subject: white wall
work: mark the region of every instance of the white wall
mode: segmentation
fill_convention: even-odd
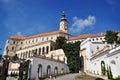
[[[35,79],[37,76],[38,65],[41,64],[42,64],[42,75],[46,75],[47,73],[47,66],[50,65],[51,67],[51,74],[55,73],[54,72],[54,69],[57,65],[58,69],[58,73],[61,73],[61,69],[64,68],[64,72],[67,73],[65,72],[69,72],[68,66],[66,64],[62,63],[49,60],[36,57],[33,57],[32,59],[31,66],[32,64],[31,73],[28,73],[32,75],[30,75],[30,79]]]
[[[95,74],[103,75],[101,73],[101,61],[104,61],[105,62],[106,70],[108,65],[109,66],[111,67],[111,72],[112,70],[113,77],[118,77],[116,76],[120,75],[120,67],[119,69],[120,63],[120,56],[119,58],[120,54],[120,46],[116,47],[118,48],[111,49],[111,47],[109,47],[110,50],[105,51],[98,55],[94,57],[91,57],[92,54],[98,54],[100,52],[97,52],[101,50],[105,47],[103,46],[107,46],[104,44],[99,42],[91,41],[91,38],[89,38],[85,40],[81,43],[81,50],[85,48],[86,48],[86,57],[87,61],[86,59],[87,63],[86,61],[87,71]],[[99,50],[97,50],[97,46],[99,46]],[[93,53],[92,52],[93,50]],[[113,63],[114,62],[116,63]]]
[[[120,46],[116,48],[109,51],[105,51],[105,52],[91,59],[91,61],[90,72],[92,69],[92,73],[95,73],[93,71],[97,72],[98,71],[101,76],[101,61],[104,61],[105,62],[106,70],[108,65],[108,68],[110,65],[111,69],[112,72],[113,76],[113,77],[117,77],[120,76],[120,67],[119,69],[120,63],[120,56],[119,58],[120,54]],[[97,65],[93,65],[96,63],[97,63]],[[114,62],[116,63],[113,63]]]

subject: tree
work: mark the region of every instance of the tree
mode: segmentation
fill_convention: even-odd
[[[56,47],[57,49],[61,49],[63,44],[66,43],[66,38],[64,37],[59,36],[61,37],[57,37],[56,43]]]
[[[63,44],[62,48],[64,51],[67,58],[67,63],[71,73],[74,73],[79,72],[80,66],[80,59],[79,55],[80,47],[80,42],[75,42],[77,43],[67,43]]]
[[[106,32],[105,39],[107,43],[112,44],[115,42],[117,43],[118,41],[117,42],[118,37],[117,34],[119,33],[111,31],[110,30]]]

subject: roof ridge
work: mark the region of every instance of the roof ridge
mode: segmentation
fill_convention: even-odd
[[[37,37],[42,36],[50,35],[60,33],[66,33],[64,31],[60,30],[55,30],[57,31],[46,32],[42,33],[29,36],[24,36],[14,35],[9,38],[14,39],[16,39],[21,40],[33,38]]]

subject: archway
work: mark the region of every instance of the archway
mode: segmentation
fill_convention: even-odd
[[[40,63],[38,66],[38,77],[42,77],[42,65]]]
[[[81,56],[81,71],[84,72],[84,58],[85,57]]]
[[[46,53],[45,52],[45,47],[43,47],[42,50],[42,54]]]
[[[101,71],[102,75],[105,75],[106,73],[105,62],[103,61],[101,61]]]
[[[58,74],[58,67],[55,67],[54,70],[54,74]]]
[[[50,75],[51,73],[51,66],[49,64],[47,67],[47,75]]]
[[[46,52],[48,55],[49,50],[49,46],[47,46],[46,48]]]
[[[64,68],[61,68],[61,73],[64,73]]]

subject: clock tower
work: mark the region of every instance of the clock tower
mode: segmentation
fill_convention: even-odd
[[[68,22],[66,18],[66,16],[63,10],[62,15],[62,16],[60,20],[60,30],[64,31],[66,34],[68,31]]]

